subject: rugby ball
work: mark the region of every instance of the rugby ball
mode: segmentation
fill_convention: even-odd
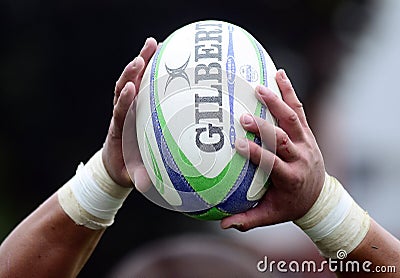
[[[279,90],[275,80],[276,69],[270,57],[260,43],[250,34],[240,27],[227,22],[212,20],[193,22],[177,30],[167,37],[150,61],[142,79],[136,105],[136,121],[137,139],[143,162],[153,184],[153,190],[144,193],[150,200],[164,207],[179,211],[196,218],[207,220],[218,220],[230,215],[245,211],[254,206],[267,190],[270,169],[260,169],[246,158],[238,154],[235,149],[235,140],[240,137],[249,139],[261,145],[263,140],[244,130],[238,120],[243,113],[250,113],[275,124],[274,120],[267,108],[260,103],[255,96],[255,88],[258,83],[269,87],[280,96]]]

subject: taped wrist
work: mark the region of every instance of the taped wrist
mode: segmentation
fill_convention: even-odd
[[[367,212],[362,209],[353,199],[336,178],[331,176],[326,173],[324,185],[318,198],[309,211],[303,217],[293,222],[297,225],[310,237],[320,250],[323,256],[330,258],[337,258],[337,252],[340,250],[345,250],[347,254],[354,250],[361,242],[365,237],[369,229],[370,223],[370,218]]]
[[[57,194],[59,203],[67,215],[78,225],[82,225],[88,228],[95,230],[103,229],[111,225],[114,221],[115,215],[132,189],[120,186],[112,180],[104,166],[102,158],[102,148],[88,161],[86,165],[81,164],[79,165],[75,176],[70,179],[67,183],[58,190]]]

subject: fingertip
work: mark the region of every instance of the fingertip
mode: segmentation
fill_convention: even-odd
[[[146,193],[150,188],[151,186],[151,182],[150,178],[147,173],[143,166],[134,172],[133,177],[133,182],[137,190],[142,193]]]
[[[236,214],[225,218],[221,220],[220,224],[221,228],[225,230],[233,228],[237,230],[242,231],[244,230],[244,224],[236,218],[240,217],[239,216],[239,214]]]
[[[229,229],[230,227],[229,220],[227,220],[231,217],[225,217],[227,218],[223,218],[220,222],[220,227],[223,229]]]
[[[157,40],[156,42],[155,38],[151,37],[148,37],[145,42],[145,44],[143,48],[143,49],[150,48],[156,48],[157,46]]]
[[[153,37],[148,37],[146,41],[147,43],[147,45],[152,45],[157,46],[157,40]]]
[[[257,85],[255,89],[256,93],[260,95],[264,94],[266,87],[264,85],[258,84],[260,85]]]
[[[266,97],[270,96],[275,97],[276,95],[269,87],[262,85],[258,85],[256,88],[256,92],[261,96]]]
[[[150,40],[150,37],[146,38],[145,42],[140,52],[141,53],[145,50]]]
[[[146,186],[141,184],[134,183],[134,185],[137,191],[143,194],[147,192],[150,188],[150,186]]]
[[[121,96],[122,95],[126,96],[129,92],[135,89],[135,87],[132,81],[128,81],[123,88],[121,92]]]
[[[287,75],[285,71],[285,70],[281,68],[281,70],[280,68],[277,72],[277,76],[278,75],[280,80],[283,81],[289,80],[288,79]]]
[[[152,37],[148,37],[145,42],[145,43],[140,52],[140,55],[138,56],[142,56],[145,60],[149,59],[149,55],[154,52],[157,47],[157,41]]]
[[[137,70],[138,73],[144,66],[145,64],[145,62],[144,58],[140,55],[135,58],[136,60],[134,68]]]
[[[136,96],[135,91],[135,87],[133,83],[134,82],[128,81],[130,82],[127,82],[121,92],[121,93],[116,101],[116,109],[123,111],[127,110],[129,106],[135,97]]]
[[[232,229],[232,228],[242,232],[247,230],[245,229],[243,224],[241,223],[232,223],[225,227],[221,226],[224,229]]]
[[[242,152],[244,152],[248,150],[248,145],[249,145],[247,140],[243,138],[237,138],[235,142],[235,145],[236,149]]]
[[[256,90],[256,96],[259,101],[264,105],[268,102],[266,101],[276,97],[278,96],[269,88],[263,85],[257,85]]]
[[[247,113],[241,115],[240,120],[242,124],[247,126],[248,125],[252,124],[254,121],[254,120],[251,114]]]
[[[289,93],[295,93],[291,82],[287,75],[285,70],[284,69],[280,69],[277,73],[277,79],[278,87],[280,88],[282,95],[283,96]]]

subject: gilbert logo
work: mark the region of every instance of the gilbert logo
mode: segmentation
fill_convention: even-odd
[[[171,81],[177,78],[183,78],[188,84],[190,88],[190,83],[189,78],[186,72],[185,71],[190,59],[190,54],[187,60],[183,65],[179,67],[174,69],[169,67],[165,64],[165,67],[168,74],[169,75],[167,80],[166,83],[164,93],[165,93]]]

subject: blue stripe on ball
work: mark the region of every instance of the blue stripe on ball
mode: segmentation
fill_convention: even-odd
[[[253,163],[249,161],[248,166],[247,171],[246,171],[242,181],[234,190],[232,193],[227,199],[217,206],[219,209],[230,214],[234,214],[242,212],[249,209],[255,205],[258,201],[251,201],[247,199],[247,193],[252,181],[253,181],[254,176],[257,166]]]
[[[161,48],[156,52],[152,65],[150,79],[150,107],[154,133],[161,156],[164,165],[168,175],[174,186],[180,196],[182,201],[182,205],[175,208],[181,211],[193,211],[210,207],[210,205],[198,195],[190,185],[182,174],[177,165],[165,140],[159,120],[156,108],[155,97],[154,93],[155,87],[155,72]]]

